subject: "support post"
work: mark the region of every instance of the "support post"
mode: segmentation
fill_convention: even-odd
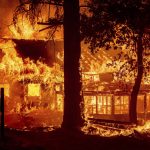
[[[98,95],[96,95],[96,114],[98,114]]]
[[[111,110],[111,115],[114,115],[115,111],[115,97],[113,93],[112,95],[111,99],[112,97]]]
[[[1,137],[4,138],[4,88],[1,88],[1,98],[0,96],[1,103],[0,107],[1,111]]]
[[[144,97],[144,122],[146,122],[147,118],[147,94],[145,92]]]

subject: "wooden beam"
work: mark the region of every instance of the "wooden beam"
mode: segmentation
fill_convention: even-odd
[[[61,20],[53,19],[55,20],[52,19],[46,22],[37,22],[37,24],[42,25],[47,25],[56,26],[63,25],[63,21]]]
[[[41,32],[48,29],[52,27],[53,26],[49,26],[47,27],[46,27],[42,29],[39,30],[39,32]]]

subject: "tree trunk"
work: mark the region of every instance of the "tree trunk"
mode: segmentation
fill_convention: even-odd
[[[79,4],[79,0],[64,0],[64,96],[65,94],[64,101],[64,113],[62,127],[68,129],[79,129],[83,124],[82,113],[81,104],[82,100],[81,91],[81,81],[80,68],[80,64],[79,62],[81,53],[80,40],[80,23]]]
[[[142,32],[140,33],[139,34],[137,42],[137,77],[135,78],[135,82],[131,93],[131,97],[129,111],[130,122],[135,123],[137,123],[137,99],[140,88],[141,83],[143,75],[143,49],[142,42],[143,34]]]

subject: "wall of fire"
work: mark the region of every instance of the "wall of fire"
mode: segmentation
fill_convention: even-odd
[[[26,84],[18,83],[16,89],[9,89],[12,87],[8,84],[0,84],[0,88],[4,88],[5,100],[5,107],[6,105],[5,111],[10,113],[11,112],[24,112],[29,111],[34,108],[37,109],[46,109],[58,111],[63,111],[63,98],[62,93],[59,93],[59,88],[57,85],[53,87],[53,89],[47,85],[43,85],[36,83],[32,83]],[[18,92],[15,92],[14,94],[14,90],[18,90]],[[15,97],[14,95],[15,93]]]
[[[55,83],[51,88],[51,86],[47,84],[33,83],[31,82],[27,83],[19,82],[14,84],[13,86],[9,84],[0,84],[0,88],[3,87],[5,92],[5,98],[6,112],[23,113],[31,111],[36,109],[44,109],[61,112],[63,115],[63,106],[64,92],[64,88],[63,83]],[[86,85],[86,87],[83,91],[83,95],[85,107],[85,113],[88,117],[98,119],[102,119],[118,121],[129,121],[129,112],[130,98],[130,94],[128,93],[123,93],[122,91],[114,93],[114,92],[104,90],[104,86],[108,86],[107,84],[102,86],[103,85],[99,86],[99,82],[100,80],[99,76],[97,76],[96,80],[93,79],[95,79],[91,74],[86,78],[90,80],[89,83],[90,83],[94,83],[94,87],[93,89],[93,85],[89,84],[90,88]],[[146,93],[141,93],[138,95],[137,108],[138,118],[141,119],[150,119],[150,94]],[[95,81],[97,82],[95,83],[93,82]],[[97,83],[98,87],[96,84]]]
[[[1,82],[0,87],[4,87],[5,91],[5,97],[6,113],[27,113],[35,111],[44,109],[52,113],[48,116],[51,116],[53,112],[60,112],[61,114],[56,113],[54,119],[58,118],[62,121],[63,109],[64,89],[62,80],[63,76],[62,77],[59,71],[61,71],[54,66],[54,70],[50,70],[52,69],[54,60],[58,64],[63,68],[62,56],[56,57],[57,54],[62,54],[56,52],[52,46],[51,42],[28,40],[13,40],[16,44],[15,48],[19,55],[23,60],[29,57],[37,68],[34,69],[40,70],[38,76],[39,78],[34,78],[36,71],[25,61],[21,61],[25,63],[23,72],[19,72],[22,77],[21,80],[15,80],[15,82]],[[92,57],[89,53],[85,52],[85,56],[86,56],[83,60],[82,65],[86,66],[85,71],[86,72],[82,72],[83,88],[83,95],[85,107],[85,114],[89,117],[93,117],[97,119],[117,120],[124,121],[128,121],[129,108],[130,100],[130,94],[126,92],[123,94],[121,90],[120,93],[115,93],[113,89],[117,89],[115,84],[112,84],[113,76],[112,72],[106,72],[101,73],[97,72],[93,72],[90,67],[91,63],[85,63],[86,57],[90,57],[95,60],[98,65],[98,59]],[[140,118],[150,119],[150,94],[146,94],[147,92],[139,94],[138,101],[137,107],[138,115],[139,119]],[[41,76],[44,68],[39,69],[38,66],[34,62],[38,61],[40,56],[43,64],[41,65],[47,66],[50,72],[47,72]],[[60,52],[62,47],[61,43],[55,44],[59,47],[55,48]],[[45,80],[45,75],[48,75],[49,79],[48,82],[44,82]],[[28,78],[30,73],[33,77],[33,78]],[[51,75],[53,76],[53,80],[51,83]],[[51,73],[54,72],[52,75],[47,73]],[[61,77],[61,80],[56,78]],[[61,44],[60,48],[58,45]],[[47,112],[42,114],[45,115]],[[41,115],[41,112],[38,114]],[[51,50],[51,52],[48,51]],[[31,116],[34,117],[34,115]]]
[[[99,88],[92,89],[92,91],[91,92],[91,88],[87,88],[87,89],[83,91],[83,96],[85,107],[85,115],[86,115],[91,118],[100,119],[110,120],[119,121],[129,121],[129,110],[130,100],[131,96],[130,93],[120,91],[115,93],[112,91],[104,91],[102,87],[97,87]],[[140,93],[138,96],[137,107],[137,111],[138,119],[140,119],[145,120],[150,119],[150,93],[145,93],[147,92],[143,93]],[[63,103],[64,94],[64,90],[63,83],[59,84],[57,84],[55,88],[56,92],[56,98],[57,108],[59,104]],[[61,107],[62,109],[63,111],[63,107]]]

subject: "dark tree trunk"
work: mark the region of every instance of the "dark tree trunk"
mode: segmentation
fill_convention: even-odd
[[[80,23],[79,4],[79,0],[64,0],[64,96],[65,94],[64,101],[64,113],[62,127],[68,129],[76,129],[81,127],[83,123],[82,114],[81,104],[82,100],[81,91],[81,81],[80,68],[80,64],[79,62],[81,53],[80,40]]]
[[[143,49],[142,42],[143,34],[142,32],[140,33],[139,34],[137,42],[137,77],[135,78],[135,82],[131,93],[131,97],[129,111],[130,122],[135,123],[137,123],[137,99],[140,88],[141,83],[143,75]]]

